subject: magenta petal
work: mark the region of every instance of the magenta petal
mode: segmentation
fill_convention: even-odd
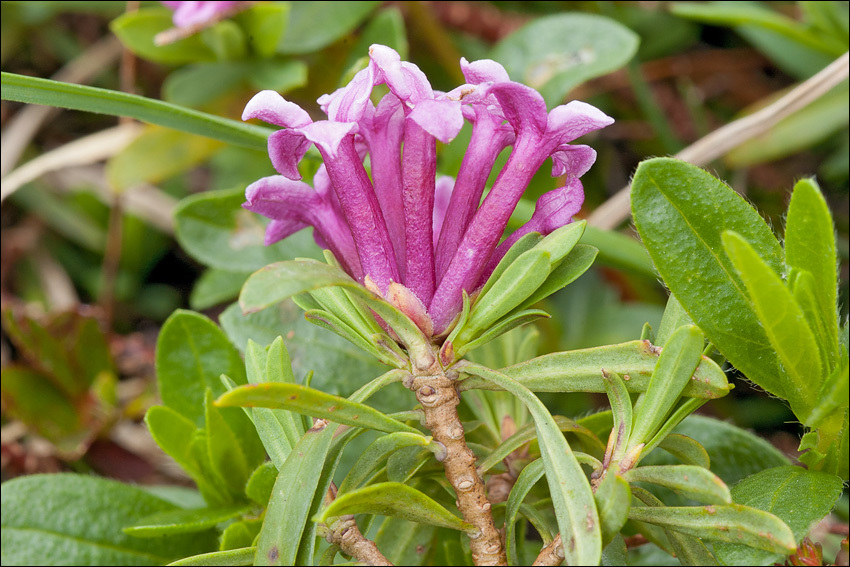
[[[547,110],[545,102],[541,95],[536,90],[521,84],[512,82],[494,83],[487,89],[486,94],[495,96],[499,103],[505,117],[515,129],[518,135],[527,129],[531,129],[541,135],[547,130]]]
[[[478,60],[471,63],[464,58],[461,58],[460,63],[461,69],[467,82],[471,84],[479,84],[489,82],[506,82],[510,81],[510,77],[502,65],[492,60],[488,59]]]
[[[357,122],[363,115],[366,108],[370,103],[370,98],[375,81],[375,74],[374,69],[371,65],[357,73],[349,84],[330,95],[324,95],[318,99],[319,104],[326,113],[331,121],[344,122]]]
[[[265,233],[264,244],[268,246],[276,243],[307,227],[309,225],[295,219],[285,219],[281,220],[272,220],[268,225]]]
[[[375,44],[370,47],[369,53],[371,61],[370,65],[375,65],[375,84],[385,83],[398,98],[405,102],[409,102],[415,105],[422,100],[434,98],[433,90],[425,75],[416,65],[406,62],[402,62],[398,53],[394,50],[386,46]]]
[[[325,161],[336,159],[338,155],[340,144],[348,135],[353,133],[357,128],[357,124],[353,123],[346,123],[327,121],[318,121],[299,129],[299,132],[308,140],[316,145],[325,157]]]
[[[275,169],[282,175],[290,179],[297,180],[302,178],[297,166],[309,148],[312,143],[297,129],[287,129],[274,132],[268,137],[268,147],[270,159]]]
[[[433,222],[432,224],[435,250],[442,229],[455,184],[455,179],[449,176],[440,176],[436,181],[435,188]]]
[[[565,144],[555,149],[551,156],[553,160],[552,177],[559,177],[563,175],[575,177],[580,177],[590,169],[596,159],[596,151],[585,145],[571,145]]]
[[[185,1],[183,2],[161,2],[165,5],[175,10],[173,17],[173,22],[176,27],[187,27],[197,25],[202,25],[215,18],[218,14],[228,11],[239,3],[236,1]]]
[[[571,101],[570,103],[556,107],[549,113],[547,121],[547,129],[559,145],[569,142],[585,134],[612,124],[614,120],[595,107],[580,101]]]
[[[247,104],[242,115],[242,121],[256,118],[268,123],[287,128],[300,128],[313,122],[309,114],[296,104],[286,100],[277,92],[269,90],[265,90],[256,94]]]
[[[440,141],[447,144],[456,137],[462,128],[464,123],[460,102],[446,99],[425,99],[420,101],[410,113],[409,118],[418,124],[421,128]]]

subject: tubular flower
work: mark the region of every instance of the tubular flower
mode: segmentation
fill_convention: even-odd
[[[570,144],[575,138],[613,123],[612,119],[590,105],[575,101],[548,111],[539,92],[510,80],[503,67],[494,61],[460,62],[467,83],[447,93],[435,92],[422,72],[387,46],[372,45],[369,66],[357,73],[348,85],[318,100],[329,119],[314,122],[304,110],[271,91],[260,92],[247,104],[242,119],[257,118],[283,128],[269,136],[269,155],[280,176],[267,177],[249,186],[244,207],[271,219],[265,242],[275,242],[306,226],[314,226],[316,242],[332,251],[348,274],[391,302],[435,336],[445,335],[461,310],[463,291],[471,295],[482,286],[511,245],[528,232],[547,234],[569,223],[580,208],[585,194],[579,179],[595,162],[596,152],[587,146]],[[551,156],[553,177],[565,177],[565,185],[542,196],[530,221],[499,244],[511,214],[536,171]],[[456,179],[436,176],[436,142],[449,143],[461,129],[465,119],[472,123],[472,137]],[[311,187],[301,181],[298,164],[312,144],[325,160]],[[482,203],[486,181],[499,154],[510,145],[511,155]],[[390,90],[375,106],[370,99],[374,87],[383,84]],[[363,165],[368,154],[371,174]]]
[[[198,26],[204,26],[209,23],[213,23],[225,15],[232,12],[246,2],[232,1],[162,1],[161,3],[174,11],[173,20],[175,27],[180,28],[184,28]]]

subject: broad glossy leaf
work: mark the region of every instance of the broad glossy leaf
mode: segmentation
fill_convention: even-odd
[[[831,357],[838,354],[838,325],[836,314],[837,275],[836,268],[836,249],[832,218],[827,204],[814,179],[802,179],[795,185],[787,213],[784,244],[785,248],[786,264],[793,269],[809,272],[813,279],[813,294],[819,306],[820,318],[823,322],[826,336],[821,339],[831,355],[829,359],[822,362],[831,369],[836,361]]]
[[[611,470],[605,477],[596,490],[594,495],[599,516],[603,545],[610,543],[626,523],[631,505],[632,496],[629,483],[622,477]]]
[[[509,565],[519,565],[516,537],[516,521],[521,505],[532,488],[543,476],[545,472],[544,462],[541,458],[530,463],[522,470],[513,487],[508,498],[505,514],[505,523],[506,531],[505,542]]]
[[[202,554],[189,557],[170,563],[168,565],[172,567],[185,566],[242,566],[253,565],[257,549],[256,547],[243,548]]]
[[[279,260],[296,257],[307,257],[320,258],[320,251],[313,241],[308,231],[302,231],[285,240],[268,247],[264,245],[265,223],[261,217],[243,209],[241,205],[245,202],[244,190],[223,190],[206,192],[183,199],[175,210],[176,234],[182,247],[197,260],[210,267],[233,271],[252,271]]]
[[[263,462],[265,455],[261,445],[257,443],[255,438],[249,443],[237,437],[226,421],[223,410],[215,405],[212,393],[208,388],[206,395],[205,404],[207,448],[213,472],[228,488],[231,494],[238,499],[243,499],[245,486],[253,470]]]
[[[249,508],[243,505],[223,508],[192,509],[188,510],[182,509],[160,512],[140,519],[136,524],[123,528],[124,532],[135,537],[151,538],[183,533],[197,533],[214,527],[219,524],[248,512]]]
[[[677,328],[667,341],[660,355],[646,392],[641,395],[635,405],[632,429],[628,446],[630,448],[642,443],[648,443],[657,430],[662,425],[682,394],[685,387],[692,379],[694,373],[702,358],[704,340],[702,332],[692,324]]]
[[[731,262],[723,251],[721,232],[734,229],[752,244],[759,257],[777,274],[782,273],[782,249],[769,227],[753,208],[732,189],[698,167],[671,158],[657,158],[642,162],[634,176],[631,195],[633,217],[642,240],[666,284],[685,310],[708,338],[732,364],[758,385],[775,395],[784,396],[785,389],[778,359],[762,326],[750,304],[747,292]]]
[[[556,353],[542,356],[502,369],[503,373],[533,391],[542,392],[605,392],[605,387],[601,372],[602,368],[620,374],[624,379],[627,389],[632,393],[645,392],[661,351],[646,341],[632,341],[627,343]],[[722,370],[709,358],[703,357],[693,377],[683,391],[683,395],[704,398],[721,398],[731,389]],[[485,380],[472,377],[461,382],[460,390],[468,390],[473,388],[490,389],[499,389]]]
[[[735,268],[743,280],[754,308],[773,347],[783,365],[785,380],[783,384],[784,397],[789,400],[794,411],[805,424],[823,379],[821,362],[816,341],[803,313],[792,294],[779,275],[770,268],[747,241],[735,232],[725,231],[722,236],[724,247]]]
[[[478,529],[453,514],[431,498],[418,490],[403,484],[394,482],[387,482],[372,485],[340,495],[316,517],[315,521],[324,522],[331,517],[363,513],[393,517],[430,525],[463,531],[469,533]]]
[[[640,40],[634,32],[614,21],[600,16],[574,12],[537,18],[500,42],[492,52],[492,58],[502,63],[513,79],[538,90],[550,107],[560,104],[571,89],[587,80],[614,71],[627,63],[636,52]]]
[[[722,480],[707,469],[691,465],[669,465],[665,466],[643,466],[628,470],[623,477],[630,482],[645,482],[668,488],[677,493],[707,504],[731,504],[732,498],[728,488]]]
[[[165,405],[175,410],[191,420],[199,427],[204,426],[204,397],[208,387],[216,396],[224,393],[225,389],[219,378],[221,374],[226,374],[238,384],[246,383],[244,364],[238,352],[219,328],[205,316],[190,311],[178,310],[165,322],[158,337],[156,353],[156,366],[159,391]],[[241,436],[242,428],[235,432]],[[254,429],[247,422],[246,428]]]
[[[227,143],[267,152],[267,139],[271,129],[213,115],[158,100],[106,89],[85,86],[2,72],[2,99],[45,105],[110,115],[131,117],[145,122],[211,138]]]
[[[317,472],[323,470],[336,426],[326,425],[321,428],[314,428],[308,431],[290,453],[279,472],[260,533],[257,544],[256,565],[294,565],[302,535],[307,524],[312,502],[319,486],[320,476]]]
[[[601,556],[601,532],[591,489],[586,477],[560,430],[544,405],[530,390],[502,373],[471,363],[462,365],[462,372],[478,375],[512,393],[528,408],[536,425],[538,441],[555,510],[561,536],[564,541],[575,541],[575,546],[565,546],[566,562],[578,564],[597,564]]]
[[[230,302],[236,299],[245,281],[250,274],[246,272],[235,272],[211,268],[203,272],[194,285],[189,300],[190,307],[194,310],[203,310],[226,302]]]
[[[809,533],[811,528],[828,514],[841,494],[843,484],[840,478],[833,475],[792,466],[782,466],[763,471],[744,479],[732,488],[732,495],[735,502],[771,513],[785,522],[793,533],[793,542],[798,542]],[[723,544],[714,547],[721,563],[729,565],[768,565],[783,559],[780,553],[750,548],[739,545]]]
[[[358,488],[379,468],[384,465],[390,455],[401,448],[414,446],[425,447],[431,443],[431,439],[420,434],[404,432],[395,432],[380,437],[376,440],[365,450],[351,469],[339,487],[339,492],[343,494]]]
[[[4,482],[2,486],[2,537],[2,561],[4,565],[50,565],[69,564],[92,565],[161,565],[170,561],[216,548],[215,535],[211,532],[163,537],[152,547],[150,541],[125,534],[122,530],[155,513],[176,510],[176,506],[137,487],[91,476],[71,474],[52,474],[21,477]]]
[[[291,5],[288,27],[277,47],[278,53],[291,54],[309,53],[324,47],[341,38],[351,31],[382,3],[376,1],[338,1],[319,4],[303,3],[295,3]],[[322,22],[321,26],[316,26],[314,22]]]
[[[368,428],[389,433],[401,431],[418,434],[417,430],[391,418],[384,414],[366,405],[296,384],[278,383],[267,383],[242,386],[224,394],[216,401],[216,405],[223,407],[265,407],[273,409],[283,409],[356,427]]]
[[[292,60],[269,59],[267,60],[257,60],[252,62],[248,69],[248,74],[247,78],[251,86],[258,90],[274,90],[284,93],[306,85],[308,81],[308,66],[304,61]]]
[[[752,547],[786,555],[792,553],[796,548],[794,537],[787,525],[775,516],[757,509],[735,504],[727,505],[712,505],[701,507],[632,507],[628,518],[653,524],[671,530],[713,541],[739,543]]]
[[[287,27],[290,8],[288,4],[281,3],[256,4],[236,15],[233,19],[241,25],[248,35],[249,44],[253,51],[263,58],[268,58],[273,56],[280,41]]]
[[[215,57],[213,51],[204,43],[199,35],[195,34],[166,45],[155,45],[154,38],[157,34],[174,27],[172,20],[173,11],[162,8],[146,8],[132,12],[128,12],[120,16],[111,23],[110,28],[119,38],[126,47],[141,58],[156,62],[174,65],[202,61],[212,61]]]

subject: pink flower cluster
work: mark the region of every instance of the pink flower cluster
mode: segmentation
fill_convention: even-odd
[[[490,60],[460,63],[467,83],[447,93],[435,92],[421,70],[384,45],[372,45],[369,64],[347,86],[318,100],[329,119],[314,122],[306,111],[272,91],[259,92],[246,106],[242,119],[257,118],[283,128],[269,136],[270,160],[281,175],[263,178],[247,187],[245,208],[272,219],[265,236],[268,245],[311,225],[318,245],[331,250],[351,276],[385,297],[391,283],[404,285],[418,301],[416,307],[404,306],[418,320],[427,317],[436,336],[450,328],[462,305],[462,289],[471,294],[482,285],[510,246],[529,231],[546,234],[572,221],[585,198],[579,179],[595,162],[596,152],[588,146],[569,144],[578,137],[614,122],[597,108],[576,100],[548,111],[538,91],[510,80],[502,65]],[[509,218],[534,174],[549,156],[553,161],[552,176],[566,178],[566,184],[541,196],[531,220],[499,245]],[[473,124],[472,137],[456,179],[436,176],[436,142],[450,143],[467,119]],[[316,145],[325,162],[314,177],[312,187],[302,181],[297,165],[311,145]],[[513,149],[487,197],[481,202],[486,182],[498,155],[509,145]],[[375,106],[370,99],[374,86],[384,84],[390,90]],[[363,165],[367,155],[372,176]]]

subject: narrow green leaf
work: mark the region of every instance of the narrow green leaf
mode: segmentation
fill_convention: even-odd
[[[257,544],[256,565],[294,565],[302,535],[305,528],[312,503],[319,484],[320,472],[324,466],[336,426],[325,426],[309,430],[290,453],[279,472],[260,533]]]
[[[538,440],[562,539],[575,542],[575,546],[565,546],[566,562],[573,564],[597,564],[601,556],[601,535],[598,516],[589,483],[569,445],[546,408],[530,390],[502,373],[474,364],[462,364],[461,372],[479,376],[514,394],[529,410],[537,428]]]
[[[220,117],[156,100],[121,92],[2,72],[2,99],[33,104],[37,104],[117,116],[126,116],[150,123],[222,141],[229,144],[266,151],[267,139],[270,129]]]
[[[536,439],[536,428],[533,423],[523,427],[493,450],[476,468],[481,476],[495,466],[510,454],[527,443]],[[572,420],[561,416],[552,416],[560,431],[578,435],[582,443],[587,444],[600,453],[604,451],[605,446],[591,431]]]
[[[804,538],[815,524],[828,514],[842,493],[842,480],[833,475],[792,466],[783,466],[768,469],[746,478],[734,486],[731,491],[735,502],[771,513],[785,522],[793,533],[791,543],[795,544]],[[749,564],[764,565],[782,561],[782,555],[788,555],[784,550],[768,550],[754,549],[732,544],[739,542],[733,541],[729,544],[722,544],[714,547],[720,561],[727,565]]]
[[[720,234],[725,230],[734,230],[745,237],[775,273],[782,273],[782,249],[769,227],[753,208],[732,189],[698,167],[671,158],[657,158],[642,162],[634,175],[631,194],[633,218],[642,240],[666,284],[696,325],[729,361],[755,383],[775,395],[784,396],[784,383],[776,354],[749,300],[748,294],[735,269],[723,250]]]
[[[211,508],[198,510],[194,509],[188,510],[172,510],[158,513],[142,518],[134,525],[123,528],[124,533],[141,538],[151,538],[183,533],[197,533],[208,529],[247,512],[249,508],[243,505],[224,508]]]
[[[629,482],[645,482],[668,488],[679,494],[707,504],[729,504],[733,502],[728,488],[722,480],[707,469],[691,465],[668,465],[666,466],[643,466],[628,470],[623,477]]]
[[[599,485],[594,495],[599,516],[603,546],[611,542],[627,521],[632,499],[629,483],[622,477],[611,470]]]
[[[527,298],[546,280],[550,271],[551,255],[548,251],[539,250],[535,248],[524,253],[509,265],[498,281],[484,294],[479,295],[477,301],[473,304],[469,319],[459,337],[459,341],[464,342],[476,333],[488,328],[501,317],[520,305]]]
[[[212,392],[208,389],[206,394],[205,405],[208,452],[212,466],[212,470],[227,487],[232,495],[237,498],[241,497],[244,493],[244,488],[254,468],[262,462],[264,455],[258,452],[253,455],[247,455],[243,450],[242,442],[234,433],[226,422],[221,410],[215,405]]]
[[[836,314],[837,277],[836,266],[836,249],[832,218],[827,204],[814,179],[803,179],[796,184],[790,201],[786,220],[785,243],[786,264],[793,269],[809,272],[814,279],[813,294],[819,305],[820,318],[824,322],[827,336],[823,339],[832,357],[838,354],[838,322]],[[833,358],[821,361],[831,369],[835,363]]]
[[[420,434],[415,434],[404,432],[396,432],[379,437],[365,450],[351,469],[339,487],[339,493],[343,494],[358,488],[369,479],[370,475],[384,464],[391,454],[402,448],[411,446],[426,447],[431,443],[431,439]]]
[[[839,349],[837,338],[837,326],[835,317],[831,320],[824,320],[815,289],[816,285],[814,278],[810,272],[792,269],[788,279],[788,283],[794,298],[814,336],[818,349],[820,359],[823,365],[822,371],[827,374],[834,368],[837,361],[839,351],[832,349]],[[829,327],[832,327],[835,340],[830,339]]]
[[[323,310],[307,310],[304,315],[306,320],[315,325],[335,333],[371,355],[385,364],[399,368],[404,367],[404,361],[400,358],[378,348],[374,341],[381,335],[375,334],[364,336],[353,329],[344,321],[331,312]]]
[[[276,465],[268,460],[256,468],[252,473],[245,487],[245,494],[253,501],[264,506],[267,504],[271,496],[278,472]]]
[[[625,455],[631,434],[633,422],[633,409],[631,399],[622,378],[617,373],[610,373],[603,369],[602,374],[613,417],[613,425],[611,435],[606,453],[606,463],[619,462]]]
[[[544,282],[521,304],[515,309],[520,310],[525,309],[548,297],[574,281],[591,267],[597,256],[598,251],[595,247],[584,244],[577,244],[567,257],[560,262],[551,272]]]
[[[646,392],[640,396],[635,406],[633,427],[628,446],[629,450],[639,444],[648,442],[665,420],[682,394],[686,385],[691,381],[694,373],[702,358],[704,339],[701,331],[692,325],[677,328],[667,341],[660,355]]]
[[[606,392],[601,372],[602,368],[621,375],[630,393],[645,392],[661,351],[646,341],[632,341],[627,343],[549,354],[502,369],[504,374],[533,391],[540,392]],[[703,357],[693,377],[683,392],[684,396],[713,399],[726,395],[731,388],[722,370],[709,358]],[[480,378],[470,377],[459,384],[462,391],[475,388],[484,389],[500,389],[496,385]]]
[[[505,525],[506,529],[505,542],[509,565],[519,565],[516,537],[516,527],[517,515],[526,496],[534,486],[543,476],[545,472],[544,462],[541,458],[528,464],[521,472],[510,492],[507,503],[505,514]]]
[[[580,240],[585,230],[587,223],[586,219],[571,223],[557,229],[543,238],[543,240],[534,247],[535,249],[549,252],[550,256],[551,268],[556,267],[563,259],[567,257]]]
[[[815,338],[792,294],[780,277],[759,256],[755,249],[740,235],[730,230],[722,234],[723,245],[731,261],[743,280],[754,308],[772,345],[783,364],[783,376],[787,376],[783,388],[784,393],[798,417],[805,423],[814,403],[814,398],[823,380],[821,363]]]
[[[391,418],[380,412],[366,405],[296,384],[276,383],[260,384],[242,386],[224,394],[216,402],[217,406],[226,407],[236,406],[243,407],[265,407],[273,409],[283,409],[356,427],[362,427],[390,433],[402,431],[416,434],[420,434],[417,430]]]
[[[253,565],[257,549],[255,546],[245,548],[201,554],[176,561],[168,564],[170,567],[187,566],[207,566],[211,567],[224,566],[244,566]]]
[[[793,534],[786,524],[774,515],[752,508],[736,504],[729,505],[712,505],[701,507],[632,507],[629,513],[630,519],[646,522],[674,531],[709,540],[742,544],[754,548],[787,555],[797,549]]]
[[[672,433],[666,436],[658,445],[661,449],[663,449],[684,463],[710,469],[710,458],[708,453],[704,447],[697,441],[684,435]]]
[[[675,330],[681,326],[694,324],[690,317],[672,293],[670,294],[655,340],[656,344],[664,344],[669,338]]]
[[[493,286],[501,277],[504,272],[516,259],[529,250],[530,250],[543,240],[543,236],[539,233],[535,232],[530,232],[517,240],[505,254],[497,265],[493,272],[479,293],[480,296],[490,290]]]
[[[639,460],[641,460],[653,450],[685,419],[692,414],[708,401],[707,400],[696,398],[683,398],[650,440],[646,444],[643,449]]]
[[[483,345],[516,328],[527,324],[542,318],[551,318],[549,314],[541,310],[531,309],[517,312],[509,315],[488,329],[476,339],[464,344],[460,343],[460,346],[455,348],[455,358],[460,359],[467,353]]]
[[[331,517],[362,513],[394,517],[407,520],[471,533],[477,529],[456,516],[425,494],[404,484],[393,482],[387,482],[372,485],[340,495],[313,520],[320,522],[324,522]]]

